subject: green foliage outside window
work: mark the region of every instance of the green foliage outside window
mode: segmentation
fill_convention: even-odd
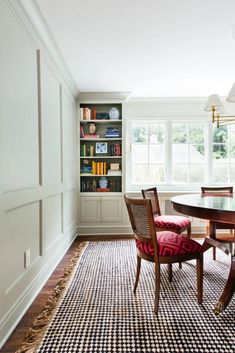
[[[214,142],[213,149],[213,158],[216,159],[220,159],[227,158],[228,154],[227,144],[228,140],[228,130],[227,126],[225,126],[218,128],[214,128],[213,133],[213,144]]]

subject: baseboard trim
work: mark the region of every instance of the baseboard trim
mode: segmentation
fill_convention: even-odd
[[[123,240],[127,240],[134,239],[134,235],[132,234],[102,234],[104,235],[96,234],[88,234],[84,235],[78,235],[77,238],[78,240],[85,241],[98,241],[105,240],[103,241]]]

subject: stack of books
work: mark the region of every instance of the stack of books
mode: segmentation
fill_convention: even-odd
[[[81,166],[81,167],[80,171],[81,175],[88,175],[86,174],[92,175],[92,167],[90,166]]]
[[[108,138],[120,137],[119,130],[117,128],[111,127],[107,127],[106,134],[105,132],[105,137]]]
[[[121,170],[113,170],[109,169],[107,173],[107,175],[112,176],[121,176],[122,174],[121,175]]]
[[[110,163],[110,168],[107,173],[107,175],[112,176],[121,176],[121,170],[119,169],[120,167],[119,163]]]

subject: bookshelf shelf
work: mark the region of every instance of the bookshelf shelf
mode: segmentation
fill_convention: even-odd
[[[80,156],[80,159],[120,159],[123,157],[121,156],[112,156],[106,155],[108,156]]]
[[[98,137],[94,138],[80,138],[80,141],[111,141],[109,142],[114,141],[122,141],[122,138],[118,137],[120,138],[111,138],[101,137]]]
[[[115,177],[119,177],[123,175],[122,174],[118,175],[114,175],[102,174],[93,174],[85,173],[81,173],[80,176],[83,177],[103,177],[101,176],[105,177],[109,178],[107,177],[113,177],[111,178]]]
[[[122,120],[120,119],[116,120],[106,119],[95,119],[85,120],[81,119],[80,122],[82,124],[96,123],[99,124],[121,124],[122,122]]]

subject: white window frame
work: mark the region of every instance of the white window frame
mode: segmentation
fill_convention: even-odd
[[[166,128],[165,148],[166,166],[166,183],[157,185],[158,189],[160,191],[200,191],[201,184],[209,185],[213,184],[212,172],[213,160],[212,156],[213,144],[213,127],[212,122],[207,120],[194,117],[190,118],[167,117],[163,118],[155,117],[139,117],[133,118],[128,119],[126,123],[126,164],[125,168],[126,174],[126,191],[138,191],[143,188],[146,188],[156,186],[156,185],[148,184],[149,185],[144,184],[132,185],[131,182],[132,178],[131,171],[131,137],[131,128],[132,124],[138,124],[143,123],[154,124],[158,123],[161,124],[165,124]],[[168,142],[173,140],[171,135],[172,131],[172,123],[184,123],[189,124],[200,123],[205,126],[205,181],[202,183],[193,183],[181,184],[172,183],[172,178],[171,180],[172,173],[171,169],[172,165],[172,154],[171,143]],[[222,183],[218,184],[222,186]]]

